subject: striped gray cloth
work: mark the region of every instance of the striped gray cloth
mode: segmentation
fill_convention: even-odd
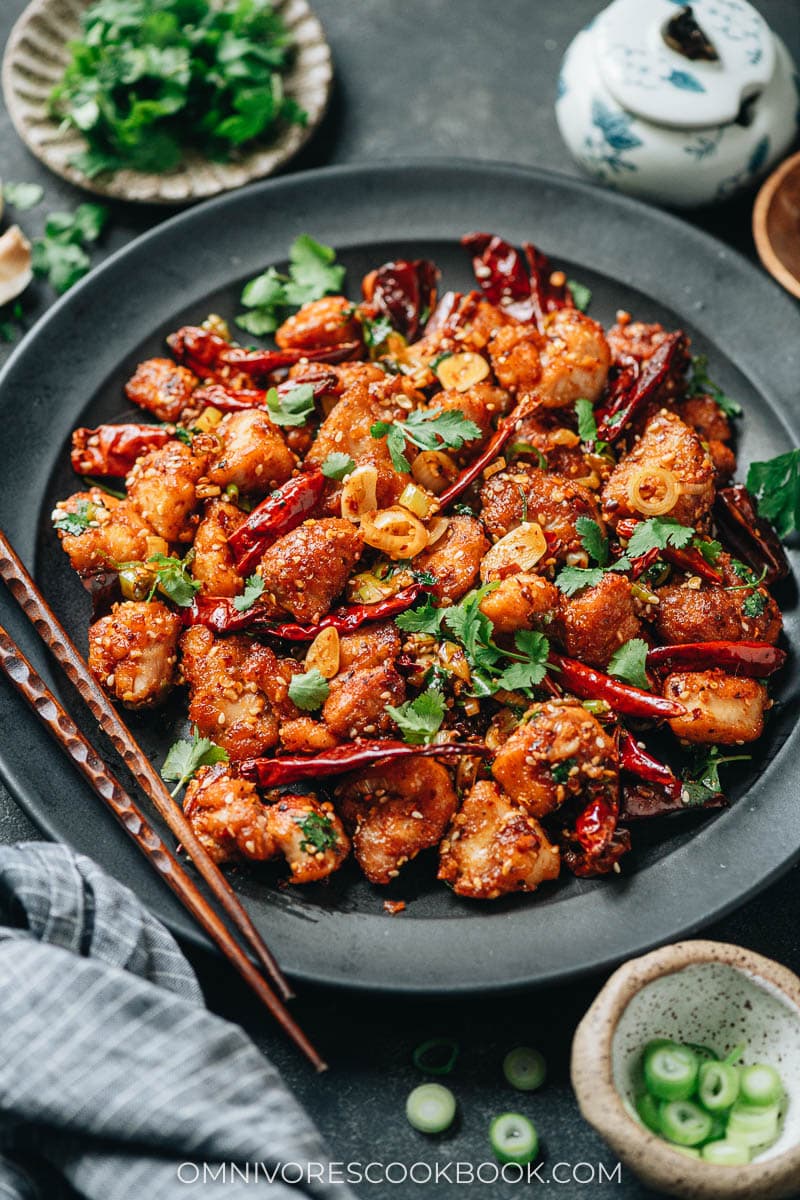
[[[277,1074],[241,1029],[207,1012],[194,974],[169,932],[144,909],[132,892],[110,878],[94,862],[59,845],[33,842],[0,848],[0,1199],[5,1200],[51,1200],[63,1179],[80,1195],[95,1200],[185,1200],[205,1195],[254,1200],[354,1200],[351,1190],[337,1183],[305,1181],[293,1186],[298,1164],[323,1164],[309,1174],[325,1176],[327,1156],[317,1131]]]

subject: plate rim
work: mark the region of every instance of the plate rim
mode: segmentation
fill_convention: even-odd
[[[550,169],[459,159],[419,158],[327,167],[264,181],[241,193],[226,193],[169,218],[115,252],[48,310],[14,350],[0,375],[0,403],[8,380],[33,343],[46,334],[48,326],[107,275],[111,276],[128,255],[139,255],[166,233],[170,238],[185,225],[212,217],[218,208],[254,201],[265,191],[293,190],[313,182],[404,171],[475,173],[515,177],[521,185],[542,183],[583,193],[601,207],[604,203],[663,225],[669,231],[700,241],[708,252],[727,257],[762,287],[766,281],[775,301],[800,333],[800,315],[788,296],[741,253],[675,216],[631,198],[606,192],[595,185]],[[412,994],[491,993],[564,982],[607,969],[618,962],[675,937],[693,933],[741,905],[783,873],[800,857],[800,844],[753,883],[688,921],[670,925],[669,932],[656,936],[646,935],[622,949],[600,948],[592,958],[569,967],[559,967],[548,972],[503,979],[437,982],[432,988],[423,980],[353,979],[345,965],[331,971],[329,963],[310,969],[289,969],[295,977],[322,984]],[[7,770],[4,753],[0,749],[0,773],[24,809],[42,826],[41,809],[27,803],[23,783]],[[797,414],[775,410],[774,389],[767,388],[767,402],[771,415],[798,441]],[[765,775],[785,770],[791,734],[765,769]],[[167,923],[194,942],[206,944],[204,938],[186,923],[171,919]],[[754,384],[759,375],[736,359],[733,364]],[[692,846],[702,841],[702,832],[714,826],[713,817],[687,844]],[[537,902],[533,898],[523,912],[535,912]],[[444,924],[450,918],[430,918],[424,922]],[[361,921],[387,920],[360,913]]]

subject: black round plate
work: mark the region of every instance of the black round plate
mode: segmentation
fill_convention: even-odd
[[[443,269],[445,285],[467,288],[471,270],[457,239],[469,229],[495,230],[516,243],[531,238],[593,292],[592,314],[609,323],[618,308],[689,331],[696,350],[709,353],[713,377],[744,405],[740,449],[742,463],[771,456],[799,443],[795,403],[800,327],[797,310],[766,277],[728,249],[669,215],[582,183],[547,173],[486,164],[416,163],[321,170],[265,183],[197,207],[165,223],[108,261],[55,306],[18,348],[0,380],[0,417],[4,454],[0,521],[78,644],[85,646],[89,604],[52,533],[49,516],[55,500],[75,489],[66,449],[72,427],[118,417],[127,410],[121,386],[139,360],[160,351],[167,331],[214,311],[234,317],[242,282],[271,263],[282,263],[292,238],[304,231],[337,248],[353,294],[364,271],[394,255],[433,256]],[[323,887],[287,889],[273,869],[233,872],[234,883],[287,973],[302,978],[351,986],[413,991],[467,991],[553,981],[602,967],[692,930],[745,900],[798,857],[800,842],[792,768],[800,748],[797,681],[786,671],[762,746],[732,772],[731,807],[724,812],[639,826],[621,876],[589,881],[566,878],[533,896],[480,905],[460,900],[435,881],[435,860],[428,854],[410,866],[388,894],[410,902],[403,916],[388,916],[381,905],[387,893],[371,887],[351,865]],[[0,769],[11,790],[46,831],[90,853],[136,890],[178,933],[197,938],[190,921],[6,686],[0,693],[3,740]],[[145,748],[159,763],[182,717],[178,701],[163,715],[131,720]],[[35,640],[4,597],[3,618],[25,646]],[[790,642],[797,634],[794,588],[782,595]]]

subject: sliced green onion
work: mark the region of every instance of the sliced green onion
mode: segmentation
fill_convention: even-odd
[[[650,1093],[645,1091],[637,1098],[636,1105],[636,1111],[642,1123],[654,1133],[660,1134],[661,1130],[660,1120],[659,1103]]]
[[[534,1091],[542,1085],[546,1076],[546,1063],[542,1054],[537,1049],[521,1046],[510,1051],[505,1057],[503,1063],[503,1072],[508,1083],[517,1090],[526,1091]]]
[[[780,1113],[779,1104],[761,1107],[748,1106],[738,1102],[731,1111],[728,1123],[727,1134],[728,1139],[740,1142],[751,1148],[765,1146],[772,1143],[777,1138]]]
[[[435,1075],[446,1075],[452,1071],[458,1057],[460,1046],[454,1039],[446,1038],[433,1038],[422,1043],[413,1052],[412,1059],[414,1066],[423,1073]]]
[[[723,1061],[731,1065],[736,1065],[747,1048],[747,1042],[741,1042],[732,1049],[725,1057]]]
[[[732,1107],[738,1098],[740,1085],[740,1074],[736,1067],[724,1062],[706,1061],[699,1068],[698,1096],[700,1103],[708,1112],[715,1113],[723,1112]]]
[[[429,1083],[416,1087],[409,1095],[406,1102],[406,1115],[409,1122],[413,1127],[421,1132],[432,1134],[442,1132],[451,1126],[456,1112],[456,1101],[452,1092],[441,1084]]]
[[[648,1044],[645,1048],[644,1059],[644,1077],[647,1088],[653,1095],[662,1100],[688,1100],[694,1092],[699,1068],[698,1059],[689,1048],[677,1043],[659,1040]]]
[[[516,1113],[504,1113],[494,1118],[489,1127],[489,1140],[496,1158],[501,1164],[528,1164],[535,1158],[538,1151],[538,1135],[532,1122],[523,1115]]]
[[[702,1159],[716,1165],[734,1166],[745,1165],[750,1162],[750,1153],[748,1147],[742,1143],[735,1142],[727,1139],[710,1142],[703,1146],[701,1153]]]
[[[712,1120],[709,1114],[705,1113],[698,1105],[689,1100],[682,1099],[663,1102],[660,1107],[660,1125],[662,1134],[670,1141],[683,1146],[696,1146],[707,1140],[712,1130]]]
[[[772,1066],[765,1064],[757,1064],[740,1069],[739,1073],[741,1098],[743,1102],[756,1106],[764,1106],[774,1104],[780,1100],[783,1094],[783,1088],[781,1079],[778,1073]]]

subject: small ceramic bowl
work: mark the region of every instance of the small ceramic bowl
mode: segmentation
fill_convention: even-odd
[[[796,153],[784,161],[768,178],[759,192],[753,211],[753,234],[759,256],[764,266],[783,287],[800,299],[800,153]]]
[[[623,1161],[647,1185],[667,1195],[703,1200],[773,1200],[797,1195],[800,1188],[800,980],[786,968],[751,951],[728,944],[700,940],[677,943],[628,962],[611,976],[577,1028],[572,1047],[572,1081],[582,1113]],[[767,1062],[779,1069],[788,1099],[780,1140],[746,1166],[725,1167],[690,1158],[645,1128],[636,1117],[633,1106],[639,1086],[641,1053],[646,1042],[659,1037],[707,1045],[723,1057],[740,1042],[747,1042],[744,1063]]]

